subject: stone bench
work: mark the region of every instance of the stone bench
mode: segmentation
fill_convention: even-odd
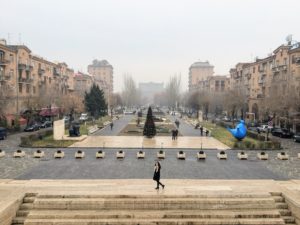
[[[261,160],[268,160],[268,154],[264,152],[259,152],[261,153],[257,153],[257,158]]]
[[[243,160],[247,160],[248,158],[248,154],[242,151],[243,152],[239,152],[237,155],[238,159]]]
[[[140,159],[144,159],[145,157],[145,152],[143,151],[138,151],[137,154],[137,158]]]
[[[288,160],[289,159],[289,155],[284,152],[281,152],[277,154],[277,158],[281,160]]]
[[[165,159],[166,154],[165,153],[163,150],[161,150],[157,152],[157,158],[160,159]]]
[[[0,149],[0,158],[4,157],[5,155],[5,151],[4,151]]]
[[[59,159],[64,158],[65,154],[63,151],[59,150],[54,153],[54,157],[55,159]]]
[[[25,151],[21,150],[18,150],[14,152],[13,155],[14,158],[21,158],[25,156]]]
[[[81,159],[85,157],[85,152],[84,151],[78,150],[75,154],[75,159]]]
[[[112,122],[108,121],[105,121],[103,124],[103,126],[107,126]]]
[[[221,160],[223,159],[224,160],[228,159],[227,158],[227,153],[225,151],[221,151],[217,154],[217,158]]]
[[[45,155],[44,151],[38,150],[36,150],[33,155],[34,158],[43,158]]]
[[[125,157],[125,152],[121,150],[116,153],[116,158],[119,159],[124,159]]]
[[[182,151],[179,151],[177,154],[177,159],[185,160],[186,158],[186,153]]]
[[[202,160],[206,159],[206,153],[205,152],[201,150],[201,152],[200,150],[197,154],[197,158],[198,160]]]
[[[105,156],[105,152],[104,152],[101,150],[100,150],[96,152],[96,156],[97,160],[99,158],[104,158]]]

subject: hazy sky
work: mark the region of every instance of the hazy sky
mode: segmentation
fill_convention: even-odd
[[[293,34],[293,38],[300,41],[300,0],[159,0],[38,0],[0,0],[0,38],[10,38],[10,44],[18,44],[21,36],[21,43],[25,44],[36,54],[51,60],[65,61],[68,65],[76,70],[86,71],[87,65],[94,59],[106,59],[114,66],[114,83],[116,92],[121,90],[124,72],[131,74],[137,82],[145,81],[166,82],[171,74],[182,73],[183,88],[187,88],[189,65],[198,60],[209,60],[215,67],[215,74],[228,74],[229,69],[239,62],[253,60],[254,56],[264,57],[281,44],[285,42],[285,37],[289,34]]]

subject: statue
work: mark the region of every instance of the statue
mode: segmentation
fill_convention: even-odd
[[[235,127],[237,128],[233,129],[227,128],[227,129],[236,139],[240,141],[245,138],[245,137],[247,133],[247,129],[245,125],[245,121],[244,120],[240,120],[240,123]]]

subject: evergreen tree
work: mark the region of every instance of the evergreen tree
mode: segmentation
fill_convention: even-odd
[[[148,111],[145,124],[144,126],[143,135],[148,137],[152,137],[156,135],[156,129],[155,124],[153,119],[152,110],[150,106],[148,109]]]
[[[85,95],[85,107],[87,111],[91,114],[91,116],[95,117],[96,119],[100,117],[98,116],[103,116],[107,115],[107,104],[105,101],[104,94],[102,90],[100,89],[98,85],[93,84],[93,85],[91,88],[89,93],[86,92]]]

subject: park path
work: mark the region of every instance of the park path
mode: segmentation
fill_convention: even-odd
[[[200,132],[199,129],[194,129],[194,127],[190,124],[185,121],[186,120],[181,119],[177,116],[173,116],[166,114],[168,119],[169,119],[174,123],[176,119],[180,122],[179,129],[178,129],[181,134],[181,135],[186,136],[200,136]]]
[[[134,116],[135,115],[125,115],[119,118],[121,119],[118,120],[114,120],[113,123],[113,129],[111,129],[110,125],[109,125],[91,135],[94,136],[117,136],[120,132],[123,128],[124,129],[127,124],[131,121]]]

